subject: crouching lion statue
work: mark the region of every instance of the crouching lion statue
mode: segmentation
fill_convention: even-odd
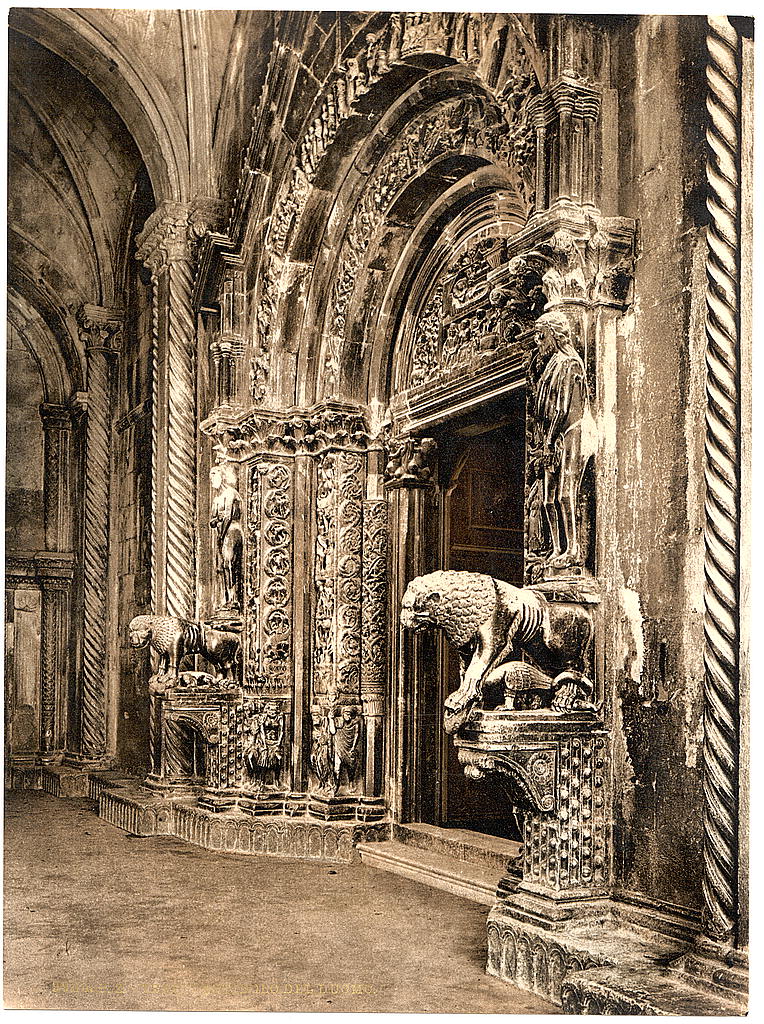
[[[457,732],[474,708],[481,705],[485,686],[502,686],[504,695],[504,708],[530,710],[548,705],[556,711],[592,709],[593,684],[582,672],[592,635],[592,620],[587,608],[572,602],[550,602],[542,592],[532,587],[520,588],[483,574],[443,569],[411,580],[403,597],[400,620],[403,629],[441,628],[460,656],[461,686],[445,700],[444,723],[447,733]],[[524,652],[533,662],[519,660]]]
[[[138,615],[131,620],[128,627],[130,646],[136,649],[143,648],[148,644],[159,656],[159,674],[178,679],[181,663],[185,657],[198,654],[218,670],[218,674],[224,678],[232,678],[239,655],[240,641],[236,633],[214,629],[203,624],[168,616]]]

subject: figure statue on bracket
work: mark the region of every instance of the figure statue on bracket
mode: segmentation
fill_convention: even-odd
[[[280,770],[283,758],[284,729],[284,715],[278,701],[267,701],[260,711],[253,713],[250,725],[250,744],[244,755],[245,763],[250,773],[265,785],[273,787],[278,784]]]
[[[243,574],[242,569],[243,547],[243,532],[241,524],[241,499],[237,486],[237,469],[232,463],[224,462],[210,469],[210,484],[216,493],[212,503],[210,525],[217,532],[217,551],[218,573],[222,580],[223,610],[240,612],[242,607]]]
[[[545,559],[554,569],[581,565],[583,557],[579,534],[579,499],[584,472],[596,449],[596,428],[591,411],[586,369],[581,357],[574,347],[567,317],[558,310],[541,315],[535,324],[534,333],[537,349],[531,368],[531,378],[535,380],[533,399],[533,413],[537,434],[535,455],[540,464],[540,488],[544,520],[552,546]]]

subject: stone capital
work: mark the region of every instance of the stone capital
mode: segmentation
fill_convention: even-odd
[[[44,402],[40,404],[39,409],[44,431],[70,430],[72,426],[72,410],[65,405],[54,403]]]
[[[599,113],[601,101],[601,92],[591,84],[569,76],[562,76],[531,99],[528,105],[528,113],[535,127],[543,128],[558,120],[562,116],[576,116],[586,120],[595,120]]]
[[[172,263],[190,259],[189,245],[191,232],[191,221],[192,211],[188,204],[168,201],[160,205],[148,219],[136,240],[137,246],[136,256],[154,275]]]
[[[109,308],[87,303],[81,306],[77,313],[77,320],[80,339],[88,355],[93,352],[99,351],[110,354],[118,354],[121,347],[124,312],[120,309]]]

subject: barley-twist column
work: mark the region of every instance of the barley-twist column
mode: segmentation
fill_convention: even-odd
[[[707,372],[705,548],[705,606],[704,809],[704,926],[709,937],[725,943],[734,942],[737,919],[737,878],[739,701],[738,688],[739,653],[738,586],[740,501],[739,496],[739,189],[740,118],[739,111],[739,38],[725,16],[708,18],[708,156],[709,213],[706,308]]]
[[[94,305],[84,305],[79,312],[80,337],[86,349],[87,363],[87,388],[86,457],[83,561],[83,595],[84,611],[81,701],[81,752],[84,758],[96,760],[105,757],[107,751],[106,660],[110,480],[111,460],[111,361],[117,351],[121,335],[121,314]]]
[[[155,613],[187,618],[193,616],[195,607],[196,430],[195,371],[195,328],[191,297],[193,284],[189,247],[189,214],[186,205],[165,202],[149,219],[139,239],[138,257],[151,269],[154,286],[154,378],[153,443],[153,557],[152,592]]]
[[[151,270],[153,287],[152,498],[152,603],[154,612],[187,619],[195,616],[196,439],[195,328],[192,299],[189,209],[185,205],[168,202],[159,207],[147,222],[138,240],[138,257]],[[186,729],[176,722],[166,721],[162,728],[162,765],[155,765],[153,770],[180,776],[191,770]]]

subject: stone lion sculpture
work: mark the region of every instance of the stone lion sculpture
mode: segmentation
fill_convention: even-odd
[[[233,678],[234,669],[239,655],[240,641],[236,633],[211,628],[203,624],[174,617],[153,615],[140,615],[133,618],[128,627],[130,647],[138,649],[149,645],[159,656],[159,674],[178,678],[182,661],[185,657],[198,654],[215,667],[224,678]]]
[[[505,708],[514,709],[518,695],[532,690],[538,698],[530,707],[548,705],[557,711],[592,708],[593,684],[582,672],[592,635],[592,620],[587,608],[574,603],[549,601],[542,592],[531,587],[520,588],[483,574],[443,569],[411,580],[403,597],[400,620],[403,629],[441,628],[460,656],[461,685],[444,703],[444,722],[447,733],[455,732],[467,719],[472,709],[481,703],[485,684],[504,686]],[[534,666],[519,659],[522,652],[530,656]]]

